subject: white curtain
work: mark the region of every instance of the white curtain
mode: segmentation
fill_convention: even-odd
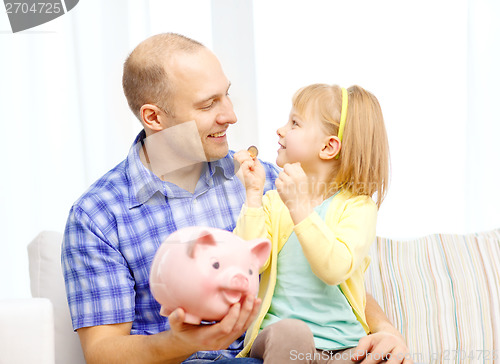
[[[41,230],[63,231],[69,207],[90,184],[124,158],[140,126],[129,110],[121,88],[122,64],[129,52],[143,39],[158,32],[174,31],[200,40],[218,54],[229,77],[233,81],[232,96],[240,122],[233,130],[231,145],[234,149],[257,143],[264,159],[274,161],[277,142],[275,131],[287,118],[292,94],[298,87],[314,82],[338,83],[344,86],[358,84],[372,91],[380,100],[386,120],[392,155],[392,179],[389,194],[380,212],[379,234],[390,237],[413,237],[430,233],[486,230],[500,225],[500,194],[498,190],[500,149],[495,139],[500,133],[500,112],[497,108],[500,54],[499,6],[492,0],[425,1],[416,2],[356,0],[352,1],[254,0],[149,0],[81,0],[73,10],[56,20],[24,32],[11,34],[6,14],[0,16],[0,109],[2,174],[0,180],[0,217],[2,232],[0,262],[1,298],[29,295],[26,245]]]
[[[466,226],[469,231],[485,230],[500,226],[500,126],[500,59],[500,2],[493,0],[469,0],[468,26],[468,91],[467,96],[468,104],[466,136],[467,143],[466,172]]]
[[[186,34],[211,45],[211,3],[207,0],[184,2],[177,1],[117,0],[81,0],[73,10],[51,22],[21,33],[11,34],[7,14],[0,12],[0,122],[3,141],[0,146],[2,162],[0,185],[0,218],[3,235],[0,241],[0,298],[30,296],[26,245],[42,230],[63,231],[69,210],[73,202],[98,178],[124,159],[135,136],[142,127],[129,110],[121,87],[122,65],[127,55],[140,41],[157,32],[174,31]],[[192,15],[193,7],[201,12]]]

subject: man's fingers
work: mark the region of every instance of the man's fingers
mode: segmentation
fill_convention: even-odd
[[[248,295],[242,305],[239,303],[232,305],[228,313],[218,324],[214,325],[214,329],[220,330],[221,335],[226,335],[233,334],[237,338],[244,332],[253,321],[258,313],[261,302],[261,300]]]
[[[364,358],[371,347],[371,337],[369,336],[365,336],[358,342],[358,346],[355,349],[353,354],[351,355],[356,359],[354,360],[359,360],[362,358]]]
[[[359,342],[357,347],[356,347],[352,356],[354,361],[358,361],[364,359],[359,363],[366,364],[371,364],[378,363],[382,361],[383,354],[380,350],[380,345],[375,340],[373,336],[369,335],[362,338]]]
[[[380,343],[364,354],[366,355],[363,361],[360,362],[363,364],[374,364],[383,362],[387,355],[392,352],[393,349],[392,346],[382,345],[381,346]]]
[[[392,353],[390,357],[387,361],[387,364],[400,364],[405,362],[405,360],[403,354],[396,354],[392,355]]]
[[[407,364],[414,364],[408,354],[408,350],[402,341],[393,335],[389,335],[381,333],[376,333],[364,337],[359,341],[358,345],[354,350],[352,356],[353,360],[365,364],[382,363],[386,357],[387,359],[387,363],[394,364],[398,364],[402,363]]]
[[[244,323],[243,329],[246,330],[255,319],[257,316],[259,312],[262,300],[259,298],[250,297],[251,299],[252,300],[247,300],[248,304],[248,312],[249,312]]]
[[[414,364],[414,363],[409,352],[407,351],[405,347],[402,347],[398,346],[392,350],[391,356],[387,362],[387,363],[392,364]]]
[[[231,306],[229,311],[227,315],[217,324],[213,327],[215,327],[220,330],[223,335],[228,335],[232,332],[235,325],[240,315],[240,311],[241,307],[240,303],[236,303]]]
[[[249,318],[252,314],[254,306],[254,301],[255,301],[254,297],[250,296],[246,296],[245,301],[244,301],[242,306],[241,307],[239,316],[237,321],[234,326],[233,331],[236,332],[245,331],[247,322]]]
[[[178,308],[172,312],[168,317],[170,326],[172,327],[173,326],[177,328],[181,328],[179,327],[183,324],[185,317],[185,313],[183,309],[179,308]]]

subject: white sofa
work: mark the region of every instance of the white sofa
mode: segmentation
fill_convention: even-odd
[[[397,241],[378,237],[371,250],[372,262],[367,272],[366,286],[407,340],[415,363],[487,363],[500,362],[500,229],[488,232],[466,235],[433,235],[409,241]],[[34,364],[79,364],[84,362],[78,336],[71,327],[60,263],[60,250],[62,234],[54,232],[42,232],[28,246],[32,299],[0,301],[0,364]]]

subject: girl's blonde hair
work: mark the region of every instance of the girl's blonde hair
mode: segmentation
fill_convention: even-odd
[[[345,188],[359,195],[377,195],[377,206],[380,206],[387,192],[389,168],[389,149],[386,131],[380,106],[375,96],[357,85],[347,89],[348,99],[347,116],[341,143],[340,157],[331,177],[332,183],[329,189],[334,190]],[[313,84],[300,89],[295,94],[292,99],[293,106],[297,112],[306,118],[318,118],[323,124],[328,135],[338,135],[341,114],[342,96],[341,88],[337,85]]]

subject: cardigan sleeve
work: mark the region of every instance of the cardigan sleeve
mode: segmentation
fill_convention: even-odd
[[[242,209],[238,218],[236,226],[233,232],[240,237],[246,240],[250,240],[258,238],[266,237],[267,233],[265,227],[265,216],[264,211],[262,207],[258,208],[253,208],[243,205]]]
[[[236,226],[233,233],[246,240],[251,240],[259,238],[266,238],[271,240],[271,226],[270,207],[271,203],[267,193],[263,197],[263,206],[258,208],[253,208],[243,205],[242,209],[238,218]],[[269,258],[261,269],[261,271],[265,270],[269,263]]]
[[[311,213],[308,217],[295,226],[294,230],[302,247],[304,254],[309,262],[312,270],[321,280],[330,285],[336,285],[348,279],[352,274],[363,262],[376,235],[376,228],[377,206],[369,196],[357,196],[346,200],[341,212],[327,215],[327,221],[323,220],[316,212]]]

